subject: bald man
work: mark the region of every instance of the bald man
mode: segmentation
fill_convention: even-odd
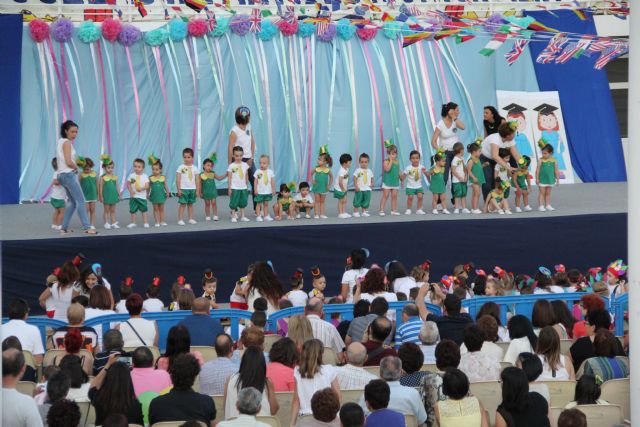
[[[185,317],[179,324],[187,328],[190,334],[192,346],[206,346],[215,347],[215,340],[217,335],[224,332],[219,320],[210,317],[210,301],[201,297],[195,299],[192,305],[192,315]]]
[[[363,366],[367,358],[367,351],[363,344],[357,342],[353,342],[347,347],[346,354],[347,364],[336,369],[337,376],[341,390],[354,389],[361,389],[373,379],[378,379],[378,377],[370,373],[363,368]]]
[[[323,303],[321,299],[315,297],[309,299],[305,308],[305,314],[311,325],[314,337],[323,342],[324,347],[332,348],[338,356],[338,358],[342,358],[342,354],[344,350],[345,345],[339,333],[333,324],[324,320]]]

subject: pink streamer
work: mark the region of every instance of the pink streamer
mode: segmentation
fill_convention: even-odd
[[[188,50],[187,54],[191,58],[190,65],[192,75],[192,79],[194,90],[194,115],[193,119],[192,142],[192,150],[196,151],[197,129],[197,113],[199,108],[198,85],[196,74],[195,66],[193,62],[193,52],[192,45],[188,42]]]
[[[382,159],[384,159],[385,150],[384,143],[384,138],[382,116],[381,111],[378,91],[377,84],[375,76],[369,51],[366,43],[362,42],[362,44],[372,85],[374,90],[375,105],[376,105],[378,120],[380,135]],[[385,163],[381,162],[381,167],[384,168],[384,164]]]
[[[420,65],[424,66],[423,76],[425,77],[423,88],[427,97],[427,107],[429,108],[429,112],[432,124],[434,127],[436,122],[433,100],[433,96],[431,88],[431,84],[428,71],[426,67],[426,62],[423,49],[417,48],[418,53],[420,61]]]
[[[307,172],[307,181],[311,181],[311,174],[312,140],[312,95],[312,71],[311,52],[310,39],[306,38],[307,61],[308,73],[308,82],[307,80],[308,88],[308,115],[307,119],[308,125],[308,143],[307,152],[308,161]]]
[[[58,82],[61,89],[61,95],[62,100],[61,100],[63,115],[63,119],[62,117],[63,122],[67,120],[67,114],[65,98],[65,93],[62,89],[64,87],[61,76],[60,71],[56,59],[53,49],[52,43],[50,38],[47,38],[47,44],[49,48],[50,56],[51,56],[55,71]]]
[[[105,74],[104,63],[101,48],[101,43],[99,39],[97,42],[97,50],[98,54],[101,73],[101,83],[103,95],[103,108],[105,124],[105,129],[107,140],[107,151],[110,156],[111,154],[111,143],[109,121],[109,115],[107,101],[107,95],[105,78]]]
[[[67,97],[68,104],[69,110],[69,114],[72,119],[73,116],[72,101],[69,81],[67,68],[65,58],[64,48],[64,44],[60,42],[60,52],[62,67],[63,74]]]
[[[128,62],[129,69],[132,81],[135,105],[136,109],[137,119],[137,132],[138,142],[140,145],[140,140],[141,116],[139,99],[136,80],[131,58],[130,54],[130,50],[128,46],[125,46],[125,50]]]
[[[169,148],[169,152],[171,152],[170,138],[171,130],[169,108],[167,98],[165,83],[159,47],[156,46],[151,49],[153,49],[155,61],[158,72],[160,83],[162,93],[165,106],[165,114],[167,126],[167,143]]]
[[[399,38],[397,42],[398,46],[398,50],[400,54],[400,61],[402,66],[404,87],[407,95],[410,113],[410,117],[413,133],[414,139],[413,143],[415,148],[417,149],[419,145],[418,141],[416,140],[417,136],[417,130],[416,125],[415,114],[413,108],[413,104],[411,92],[409,84],[409,79],[406,65],[406,61],[402,44],[402,40]]]
[[[48,187],[45,192],[39,200],[39,203],[43,203],[45,198],[49,195],[52,190],[53,185],[53,181]]]
[[[437,49],[435,49],[441,76],[442,76],[442,80],[445,92],[446,100],[446,102],[452,101],[451,100],[448,88],[448,86],[444,70],[440,50],[438,47]],[[437,44],[440,41],[436,41]]]

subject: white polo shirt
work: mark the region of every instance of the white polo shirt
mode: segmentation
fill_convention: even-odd
[[[27,324],[26,321],[14,319],[2,325],[2,340],[6,339],[7,337],[14,336],[19,340],[24,351],[28,351],[35,355],[40,355],[45,353],[39,329],[35,326]]]
[[[484,139],[481,146],[482,148],[482,154],[489,159],[494,160],[491,153],[492,149],[491,145],[495,145],[499,148],[497,149],[504,148],[508,149],[516,145],[515,140],[509,141],[503,141],[502,137],[497,133],[490,135]]]

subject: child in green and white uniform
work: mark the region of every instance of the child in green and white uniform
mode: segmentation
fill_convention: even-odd
[[[369,155],[363,152],[359,157],[359,168],[354,171],[354,180],[355,194],[353,202],[354,210],[353,216],[356,217],[369,217],[368,209],[370,204],[372,187],[373,187],[373,171],[368,167],[369,163]]]
[[[400,215],[397,208],[397,197],[401,182],[400,165],[397,159],[398,151],[396,146],[392,144],[390,140],[384,142],[388,158],[384,161],[383,168],[383,184],[382,182],[383,195],[380,203],[379,216],[385,216],[385,207],[387,199],[391,196],[391,215]]]
[[[426,167],[420,163],[421,155],[416,149],[410,152],[410,164],[403,171],[402,176],[405,181],[405,190],[407,197],[407,208],[404,215],[411,215],[414,195],[417,199],[416,209],[416,214],[423,215],[425,214],[423,207],[423,200],[424,192],[422,184],[422,176],[427,174]]]
[[[454,214],[457,214],[461,212],[465,214],[471,213],[466,206],[467,187],[468,177],[464,160],[464,147],[462,143],[458,142],[453,145],[454,156],[450,168],[452,181],[452,192],[454,199]]]
[[[151,155],[148,160],[152,167],[152,176],[149,177],[150,184],[149,199],[153,206],[155,225],[154,227],[167,226],[164,216],[164,205],[169,194],[169,191],[166,178],[162,173],[163,166],[160,160],[153,155]]]
[[[479,202],[482,186],[486,182],[482,164],[480,159],[481,151],[481,146],[482,140],[479,139],[467,146],[467,151],[471,155],[466,167],[468,179],[471,183],[472,187],[472,208],[471,213],[476,214],[481,214],[482,212],[479,208]]]
[[[518,212],[527,211],[531,211],[532,209],[529,204],[530,178],[529,168],[531,160],[529,156],[523,155],[518,162],[518,168],[512,175],[511,185],[516,189],[515,204],[515,211]],[[524,207],[522,210],[520,207],[520,199],[522,199]]]
[[[129,205],[129,210],[131,217],[131,221],[127,228],[136,228],[136,213],[140,211],[143,221],[144,228],[149,228],[147,217],[147,196],[149,189],[149,178],[144,172],[145,164],[144,160],[138,158],[134,160],[134,172],[129,175],[127,182],[127,188],[130,194]]]
[[[52,166],[54,170],[52,181],[52,187],[50,195],[50,203],[54,210],[51,228],[55,230],[61,230],[65,210],[67,194],[63,186],[59,184],[57,179],[58,175],[57,170],[57,159],[55,156],[52,160]]]
[[[437,153],[434,157],[434,167],[426,173],[430,184],[429,190],[432,192],[432,214],[438,214],[439,212],[436,205],[441,204],[442,208],[443,208],[442,213],[447,214],[451,214],[446,208],[446,201],[444,196],[446,192],[445,173],[445,166],[446,158],[444,154]]]
[[[557,161],[553,156],[554,148],[549,144],[545,144],[541,150],[542,156],[538,163],[536,174],[536,178],[539,189],[539,211],[551,211],[556,210],[550,205],[551,187],[559,184],[559,170]]]
[[[83,172],[79,175],[80,184],[85,200],[90,223],[92,228],[95,228],[95,206],[98,199],[97,182],[97,175],[93,168],[95,165],[91,158],[85,157],[86,158],[79,157],[76,161],[77,165],[83,168]]]
[[[508,182],[509,178],[509,169],[497,162],[494,168],[494,178],[500,178],[504,182]],[[500,148],[498,154],[501,159],[504,160],[505,164],[510,164],[511,154],[509,149]],[[508,198],[510,194],[509,188],[504,191],[504,198]]]
[[[190,148],[185,148],[182,153],[183,157],[183,163],[178,168],[176,172],[176,181],[177,193],[179,198],[178,225],[182,226],[186,225],[183,219],[185,207],[187,208],[189,220],[190,225],[198,223],[193,219],[193,205],[196,201],[196,197],[200,194],[200,188],[199,169],[193,164],[194,158],[194,151]]]
[[[313,178],[313,187],[315,211],[314,219],[327,219],[325,209],[326,195],[332,185],[333,177],[331,172],[332,160],[326,145],[320,147],[320,152],[318,158],[318,164],[314,171]]]
[[[203,172],[199,175],[201,190],[201,196],[204,201],[205,211],[205,220],[209,221],[213,218],[214,221],[218,221],[217,210],[217,204],[216,200],[218,192],[215,180],[222,180],[226,178],[226,175],[218,175],[213,170],[217,157],[216,153],[213,153],[203,161]]]
[[[243,147],[235,146],[232,151],[233,161],[228,167],[227,171],[228,181],[228,193],[230,198],[230,202],[229,206],[232,212],[231,221],[235,223],[238,221],[238,209],[240,213],[240,221],[245,222],[251,221],[245,216],[244,211],[247,205],[248,199],[248,173],[249,167],[246,162],[242,162],[243,154]]]
[[[273,219],[269,214],[269,203],[272,199],[275,192],[275,176],[273,170],[269,169],[269,156],[265,155],[261,155],[259,161],[259,169],[254,174],[254,186],[255,195],[254,200],[256,203],[256,208],[257,216],[256,221],[260,222],[265,221],[272,221]]]
[[[503,214],[507,213],[508,208],[508,204],[506,198],[504,198],[504,190],[509,187],[509,183],[501,180],[501,178],[495,178],[494,189],[489,193],[485,202],[484,213],[492,213],[496,212],[502,215]],[[509,215],[512,212],[508,211]]]
[[[105,229],[116,229],[120,228],[116,218],[116,206],[120,199],[120,196],[118,188],[117,176],[113,174],[115,165],[108,154],[103,154],[101,157],[102,166],[104,173],[100,179],[100,183],[98,187],[98,194],[99,200],[103,203],[104,213]]]
[[[295,219],[295,210],[294,201],[291,195],[292,188],[295,189],[295,182],[290,186],[283,183],[280,187],[279,192],[277,196],[277,201],[273,208],[275,217],[276,220],[280,220],[282,216],[287,215],[288,219],[291,220]]]
[[[338,218],[344,219],[352,217],[346,210],[346,197],[348,189],[349,171],[352,161],[351,154],[345,153],[340,156],[340,164],[341,166],[335,181],[333,192],[334,198],[338,199],[338,212],[339,210]]]

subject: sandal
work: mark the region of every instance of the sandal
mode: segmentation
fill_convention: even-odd
[[[62,230],[61,228],[60,233],[61,235],[65,235],[68,234],[73,233],[73,230]]]
[[[91,235],[98,235],[98,232],[96,230],[92,229],[86,229],[88,230],[84,230],[84,234]]]

